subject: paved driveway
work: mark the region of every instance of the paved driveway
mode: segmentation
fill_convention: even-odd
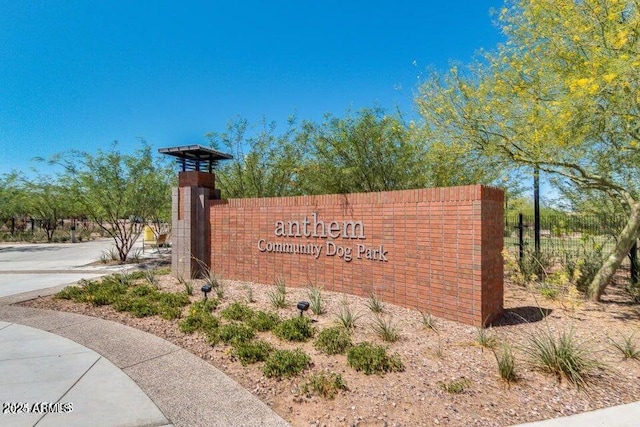
[[[70,244],[0,244],[0,297],[32,291],[75,282],[81,278],[89,279],[121,270],[119,266],[88,265],[97,261],[102,253],[109,250],[113,245],[113,241],[108,238],[94,241]]]

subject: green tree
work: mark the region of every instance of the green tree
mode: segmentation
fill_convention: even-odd
[[[354,114],[348,114],[343,119],[328,114],[321,124],[305,122],[303,134],[306,156],[300,181],[307,194],[366,192],[395,190],[424,187],[428,182],[424,167],[425,144],[423,139],[414,138],[414,134],[398,115],[387,115],[381,108],[365,108]]]
[[[234,155],[233,160],[224,162],[217,168],[216,175],[218,186],[225,197],[234,198],[285,196],[300,194],[296,183],[301,157],[299,146],[296,140],[298,133],[296,126],[295,118],[288,119],[288,126],[284,133],[276,134],[276,123],[263,120],[257,132],[251,127],[246,119],[238,118],[229,122],[226,131],[221,133],[210,133],[206,135],[211,146],[217,149],[221,146]]]
[[[154,185],[164,180],[155,176],[163,171],[158,171],[149,146],[144,143],[131,155],[121,153],[117,148],[117,143],[113,143],[109,151],[98,150],[95,155],[86,152],[72,151],[54,156],[50,161],[64,167],[65,171],[60,181],[79,204],[88,217],[113,239],[121,262],[125,262],[133,245],[141,233],[145,220],[153,216],[156,209],[160,206],[166,205],[169,195],[155,189]]]
[[[51,242],[61,220],[70,216],[73,212],[74,207],[73,202],[65,188],[58,184],[55,179],[49,176],[38,175],[36,178],[24,181],[24,190],[26,194],[25,209],[32,217],[40,220],[41,227],[45,232],[47,237],[47,241]]]
[[[0,176],[0,222],[3,224],[19,215],[25,214],[24,202],[25,198],[19,184],[20,180],[20,176],[16,171],[11,173]]]
[[[629,250],[640,229],[640,104],[639,53],[640,4],[630,0],[519,0],[508,2],[498,15],[507,42],[465,71],[454,68],[444,75],[434,75],[421,88],[416,101],[428,127],[445,138],[505,162],[532,167],[567,180],[578,190],[597,190],[620,203],[629,216],[618,237],[617,243],[588,287],[589,297],[598,301]]]

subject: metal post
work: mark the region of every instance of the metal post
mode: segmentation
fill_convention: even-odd
[[[524,255],[524,231],[523,214],[519,212],[518,223],[518,234],[519,256],[519,261],[522,262]]]

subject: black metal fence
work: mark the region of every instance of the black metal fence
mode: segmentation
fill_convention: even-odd
[[[545,256],[555,258],[561,262],[572,256],[580,256],[598,250],[605,254],[613,248],[616,242],[616,237],[624,227],[625,217],[603,217],[592,215],[553,213],[540,216],[539,252]],[[534,219],[533,215],[515,214],[505,214],[504,244],[506,249],[519,258],[535,252]],[[621,268],[621,273],[634,279],[636,284],[638,279],[638,246],[636,243]]]

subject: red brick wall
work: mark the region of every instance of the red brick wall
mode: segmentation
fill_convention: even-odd
[[[477,326],[491,322],[503,309],[503,266],[501,254],[503,243],[503,190],[478,185],[470,186],[372,193],[251,199],[210,200],[211,236],[211,268],[227,278],[263,283],[273,283],[276,278],[284,278],[288,286],[306,286],[311,283],[328,290],[368,296],[373,289],[383,301],[422,310],[437,316]],[[274,235],[276,221],[301,221],[306,217],[311,223],[314,212],[327,228],[331,221],[362,221],[365,239],[297,237],[283,237]],[[312,255],[260,252],[257,245],[261,239],[274,243],[316,244],[323,247],[317,259]],[[372,249],[383,247],[387,261],[365,259],[366,252],[357,260],[356,253],[359,244]],[[327,241],[352,250],[352,260],[327,255]]]

